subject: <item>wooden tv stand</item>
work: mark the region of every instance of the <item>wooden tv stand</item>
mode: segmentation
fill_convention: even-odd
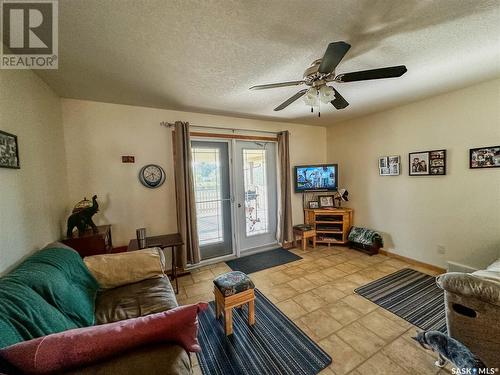
[[[353,215],[353,210],[349,208],[344,208],[324,209],[304,209],[305,219],[305,224],[312,225],[316,232],[316,243],[329,245],[334,244],[347,244],[348,241],[347,236],[352,225]]]

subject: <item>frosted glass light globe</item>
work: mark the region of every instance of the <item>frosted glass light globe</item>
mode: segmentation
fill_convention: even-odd
[[[327,103],[335,99],[335,94],[333,88],[325,85],[326,86],[322,86],[319,90],[320,95],[320,99],[323,103]]]
[[[317,106],[318,104],[318,100],[317,89],[313,87],[310,87],[304,96],[304,101],[306,105],[311,106]]]

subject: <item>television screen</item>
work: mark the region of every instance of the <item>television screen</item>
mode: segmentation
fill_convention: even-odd
[[[321,165],[299,166],[295,167],[295,192],[320,191],[328,190],[333,191],[337,190],[338,184],[338,169],[337,164],[331,164],[327,165]]]

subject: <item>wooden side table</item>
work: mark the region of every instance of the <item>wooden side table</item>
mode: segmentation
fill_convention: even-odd
[[[80,237],[75,233],[76,237],[66,238],[62,239],[62,243],[72,248],[78,252],[82,258],[88,256],[111,253],[113,247],[112,242],[111,225],[102,225],[97,227],[97,232],[95,233],[90,228],[85,231],[84,235]]]
[[[301,246],[303,251],[306,251],[309,239],[313,240],[312,241],[313,248],[317,247],[316,246],[316,230],[312,229],[308,230],[304,230],[296,228],[293,229],[294,237],[294,246],[297,247],[297,241],[301,241]]]
[[[146,248],[153,247],[159,247],[162,249],[170,248],[172,256],[172,269],[171,273],[172,283],[175,279],[175,293],[178,294],[179,290],[177,275],[176,256],[176,250],[178,247],[183,245],[182,237],[178,232],[173,234],[169,234],[156,236],[146,237]],[[129,243],[127,251],[139,250],[137,239],[132,239]]]

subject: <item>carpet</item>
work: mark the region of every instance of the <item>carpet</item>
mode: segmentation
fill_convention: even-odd
[[[240,271],[248,274],[260,271],[269,268],[281,265],[298,260],[302,259],[301,257],[289,251],[282,248],[275,249],[243,257],[228,261],[226,263],[233,271]]]
[[[198,337],[202,350],[197,356],[200,367],[204,375],[255,375],[259,374],[308,375],[317,374],[331,363],[331,357],[326,353],[304,333],[258,290],[255,289],[256,298],[255,303],[256,324],[252,327],[247,325],[247,315],[248,311],[246,306],[241,309],[233,309],[233,335],[226,337],[224,331],[222,318],[216,321],[215,314],[215,301],[209,302],[209,309],[199,314],[199,332]]]
[[[445,314],[444,291],[437,286],[435,281],[435,277],[411,269],[405,268],[354,290],[356,293],[371,301],[423,330],[436,330],[445,333],[447,332]]]

